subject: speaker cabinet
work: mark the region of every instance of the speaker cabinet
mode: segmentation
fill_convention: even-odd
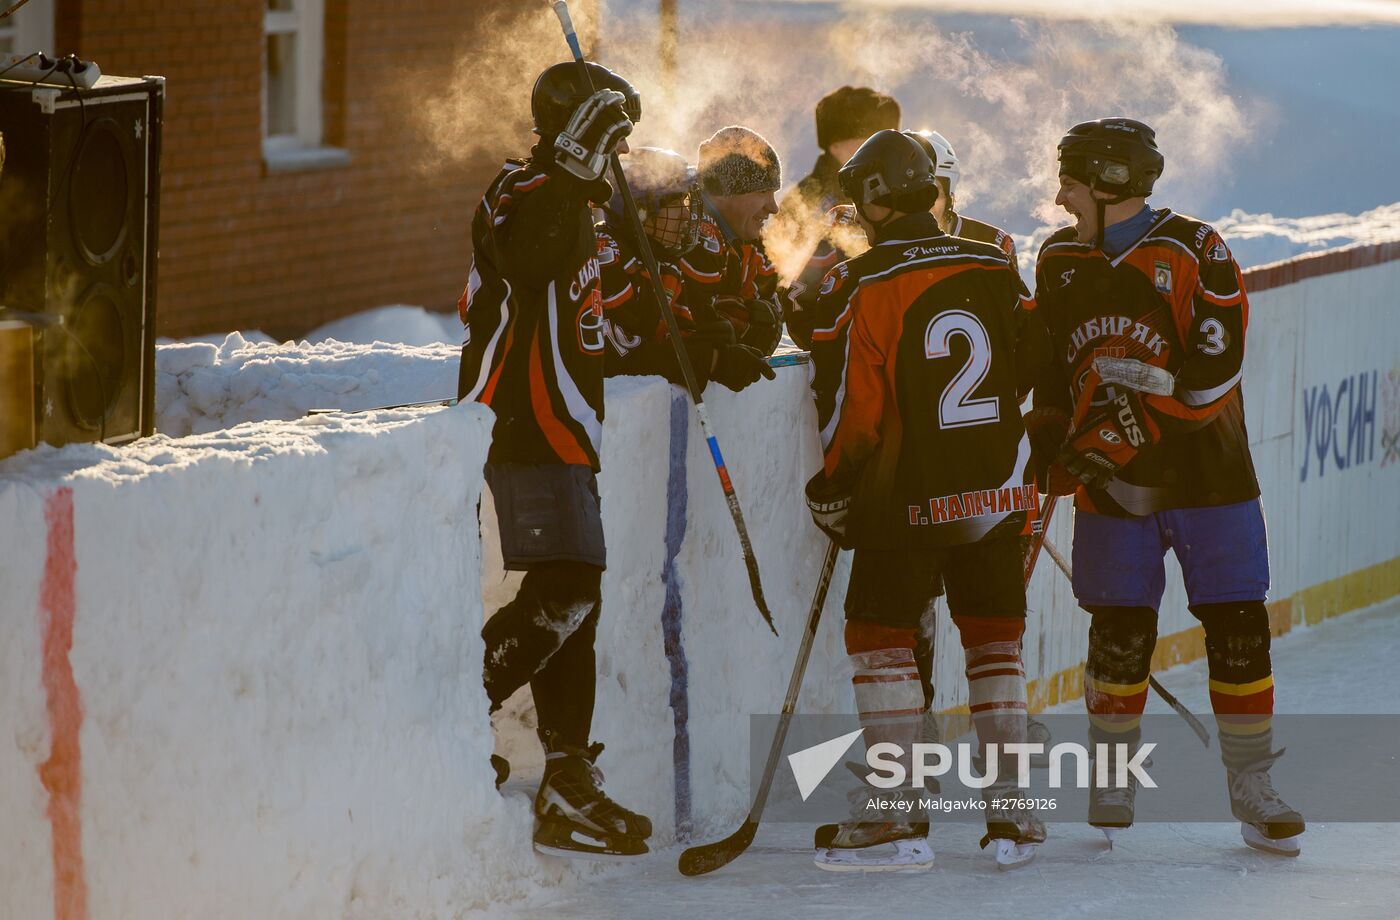
[[[160,77],[129,78],[104,76],[89,91],[0,81],[0,134],[4,135],[8,155],[0,179],[0,305],[27,314],[37,330],[34,367],[37,440],[54,445],[98,440],[119,444],[153,432],[154,424],[154,357],[160,144],[164,83]]]

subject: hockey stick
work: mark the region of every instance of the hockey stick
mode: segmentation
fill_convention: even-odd
[[[688,848],[681,854],[678,865],[679,871],[686,876],[702,875],[723,867],[743,853],[754,839],[776,771],[816,634],[839,550],[837,543],[832,540],[828,545],[809,613],[805,632],[801,639],[776,733],[773,739],[763,774],[750,811],[742,825],[733,834],[717,842]]]
[[[321,408],[314,408],[307,411],[307,415],[320,415],[336,413],[354,413],[440,406],[449,407],[458,405],[459,401],[456,397],[409,403],[353,409]]]
[[[1210,736],[1208,731],[1200,720],[1153,676],[1149,674],[1149,685],[1163,701],[1179,714],[1187,722],[1206,748],[1210,747]],[[1047,552],[1066,577],[1072,581],[1072,570],[1069,564],[1051,543],[1047,540],[1044,545]]]
[[[696,408],[702,434],[706,441],[732,518],[738,533],[754,601],[761,615],[776,637],[777,631],[763,594],[758,565],[740,505],[718,443],[711,431],[707,412],[699,384],[683,343],[676,317],[663,301],[659,287],[660,271],[639,217],[633,196],[622,169],[618,155],[615,151],[610,158],[610,164],[645,270],[658,282],[648,285],[655,305],[664,320],[685,382]],[[593,92],[594,85],[569,13],[567,0],[553,0],[552,7],[561,24],[567,42],[587,87]]]

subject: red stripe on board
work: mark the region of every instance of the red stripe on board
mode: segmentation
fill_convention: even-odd
[[[40,779],[49,795],[47,815],[51,823],[55,920],[87,920],[87,897],[81,843],[81,769],[80,732],[83,716],[81,700],[70,660],[75,616],[75,558],[72,490],[62,487],[46,499],[47,551],[40,598],[43,660],[42,675],[52,747],[48,760],[39,767]]]
[[[1281,262],[1256,267],[1243,272],[1246,290],[1252,294],[1317,277],[1386,263],[1400,258],[1400,241],[1378,244],[1362,245],[1300,256]]]

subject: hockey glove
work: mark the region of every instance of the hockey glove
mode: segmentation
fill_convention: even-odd
[[[758,350],[743,344],[726,345],[719,349],[711,379],[717,381],[735,392],[739,392],[755,382],[761,377],[771,380],[775,378],[776,373],[768,364],[766,358]]]
[[[805,491],[807,503],[815,523],[823,532],[839,545],[845,547],[845,523],[851,499],[850,493],[835,492],[823,473],[820,472],[807,482]]]
[[[1055,407],[1036,407],[1026,414],[1023,419],[1029,440],[1036,478],[1042,492],[1050,492],[1049,469],[1063,447],[1068,437],[1071,422],[1067,412]],[[1053,494],[1068,494],[1060,491]]]
[[[739,342],[752,347],[767,355],[775,351],[781,337],[781,325],[772,305],[766,301],[755,299],[746,299],[729,295],[721,295],[714,298],[713,305],[716,312],[732,324]]]
[[[1155,422],[1147,414],[1137,393],[1126,390],[1121,392],[1074,433],[1057,459],[1056,463],[1085,485],[1102,489],[1144,447],[1156,442],[1161,434]]]
[[[766,356],[773,354],[781,339],[782,328],[780,319],[769,302],[761,300],[747,300],[749,329],[741,338],[742,343],[755,348]]]
[[[596,92],[579,105],[554,142],[554,156],[557,163],[567,171],[583,180],[591,182],[602,178],[608,160],[620,141],[629,135],[633,128],[633,123],[623,110],[624,95],[614,90],[604,89]]]

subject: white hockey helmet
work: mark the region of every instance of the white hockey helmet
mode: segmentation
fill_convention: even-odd
[[[960,175],[960,170],[957,156],[950,142],[938,132],[929,130],[903,132],[922,144],[934,164],[936,177],[947,178],[949,195],[956,195],[956,185]]]

